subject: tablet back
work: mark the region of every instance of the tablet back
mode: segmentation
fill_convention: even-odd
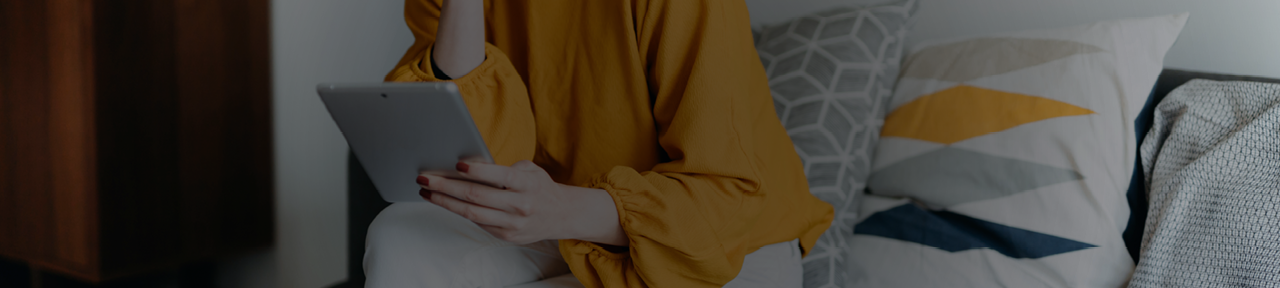
[[[492,163],[492,159],[454,83],[444,82],[419,82],[413,83],[325,84],[317,85],[318,93],[358,159],[384,200],[391,202],[405,202],[424,201],[418,194],[420,187],[414,182],[420,171],[433,171],[445,174],[455,173],[455,164],[464,158]]]

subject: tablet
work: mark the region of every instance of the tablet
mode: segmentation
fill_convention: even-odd
[[[317,92],[382,198],[389,202],[425,202],[419,195],[420,186],[414,181],[421,170],[447,176],[457,176],[456,163],[463,159],[492,163],[492,158],[463,101],[456,85],[448,82],[418,82],[414,83],[319,84]]]

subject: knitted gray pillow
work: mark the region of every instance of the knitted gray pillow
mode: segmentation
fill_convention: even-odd
[[[898,73],[903,51],[903,42],[917,6],[917,0],[903,0],[864,8],[841,7],[799,17],[785,23],[765,26],[756,31],[756,47],[767,72],[777,114],[786,128],[803,163],[812,194],[832,205],[837,213],[833,222],[803,262],[805,287],[845,287],[847,277],[844,264],[857,215],[857,202],[866,185],[874,149]]]

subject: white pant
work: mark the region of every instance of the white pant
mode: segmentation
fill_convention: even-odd
[[[396,287],[548,287],[583,287],[573,276],[559,252],[557,241],[551,240],[525,245],[516,245],[497,239],[471,222],[438,206],[425,202],[393,203],[380,213],[369,227],[364,265],[364,270],[367,280],[365,287],[373,288]],[[802,287],[801,257],[798,239],[765,246],[746,257],[739,275],[724,287],[755,288]]]

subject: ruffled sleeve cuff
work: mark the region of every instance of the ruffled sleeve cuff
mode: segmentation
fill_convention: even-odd
[[[631,255],[637,247],[625,247],[621,249],[614,249],[592,242],[573,239],[560,240],[560,250],[566,261],[573,270],[574,275],[585,285],[592,288],[594,284],[601,284],[605,287],[641,287],[643,282],[634,267]],[[643,178],[634,170],[625,167],[615,167],[609,172],[596,177],[588,183],[580,186],[605,190],[611,195],[617,210],[619,222],[631,245],[641,245],[641,242],[637,242],[630,224],[628,197],[635,193],[627,189],[622,189],[609,180],[615,180],[636,179],[643,182]]]
[[[606,190],[612,197],[617,210],[620,226],[628,238],[630,247],[622,251],[612,251],[607,247],[592,242],[577,240],[561,240],[561,252],[576,276],[588,287],[593,287],[591,283],[601,283],[605,287],[697,287],[722,285],[736,276],[740,262],[735,264],[723,252],[723,247],[713,229],[702,221],[691,220],[700,218],[694,204],[689,199],[669,199],[671,195],[661,195],[661,190],[645,176],[631,168],[619,166],[581,186]],[[680,247],[673,247],[668,243],[681,243]]]
[[[611,183],[610,179],[636,179],[640,181],[644,181],[642,177],[634,170],[624,167],[615,167],[608,172],[598,176],[581,187],[601,189],[609,193],[617,209],[620,226],[627,235],[629,242],[636,243],[632,236],[631,221],[629,216],[631,210],[627,200],[635,193],[627,189],[620,188]],[[564,240],[571,241],[571,247],[569,251],[579,255],[598,253],[600,257],[618,260],[628,258],[630,249],[610,249],[592,242],[577,240]],[[649,183],[636,183],[638,184],[649,185]],[[629,185],[623,187],[635,187]]]

